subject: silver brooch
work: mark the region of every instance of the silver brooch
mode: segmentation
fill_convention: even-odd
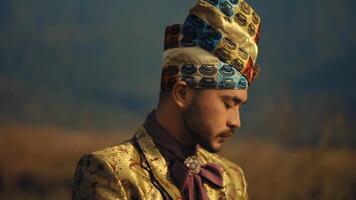
[[[197,156],[194,155],[192,156],[187,157],[185,161],[184,160],[184,164],[190,169],[190,174],[199,174],[201,168],[201,164],[197,157]]]

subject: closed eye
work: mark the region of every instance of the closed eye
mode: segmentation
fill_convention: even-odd
[[[228,109],[232,108],[232,105],[228,104],[230,103],[224,102],[225,108]]]
[[[226,96],[225,95],[222,99],[222,101],[223,101],[226,108],[227,109],[234,107],[235,105],[239,107],[237,108],[239,108],[243,107],[241,106],[247,103],[247,101],[243,101],[240,99],[236,97]]]

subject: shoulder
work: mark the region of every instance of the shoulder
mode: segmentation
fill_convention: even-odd
[[[134,149],[130,142],[128,142],[117,145],[87,154],[83,155],[79,161],[76,170],[72,187],[72,199],[126,199],[127,192],[125,192],[121,180],[124,175],[126,170],[120,170],[121,166],[125,166],[125,158],[133,157],[134,153]]]
[[[105,148],[83,155],[78,163],[77,168],[77,172],[78,170],[85,171],[92,171],[96,173],[104,175],[105,174],[109,174],[113,177],[119,179],[123,179],[127,178],[132,173],[129,173],[131,168],[134,166],[136,167],[141,165],[141,161],[140,156],[137,150],[133,144],[132,140],[129,140],[122,143],[109,147]]]
[[[125,176],[129,174],[129,168],[133,166],[134,165],[138,165],[139,167],[141,163],[141,159],[139,154],[136,148],[133,144],[133,140],[129,140],[122,143],[109,147],[93,152],[90,154],[93,158],[94,157],[109,166],[113,171],[116,175],[117,177],[121,178],[125,178]]]
[[[72,193],[74,199],[92,199],[94,193],[98,198],[96,199],[126,199],[126,196],[136,197],[139,192],[137,187],[132,186],[139,182],[137,172],[143,175],[147,174],[140,164],[141,160],[137,150],[133,144],[132,140],[130,140],[125,142],[90,153],[82,156],[77,166],[74,178]],[[133,168],[137,173],[132,172]]]
[[[99,150],[89,153],[83,155],[80,159],[77,165],[77,170],[79,169],[89,171],[95,171],[98,173],[103,173],[105,172],[111,174],[111,176],[118,178],[120,174],[117,173],[123,169],[125,165],[127,169],[128,163],[134,160],[139,160],[139,156],[134,146],[130,140],[129,140],[119,144]]]
[[[222,169],[224,173],[224,185],[236,191],[238,195],[242,196],[246,196],[247,194],[247,184],[245,178],[244,173],[241,167],[233,162],[225,158],[220,155],[215,153],[211,153],[203,149],[199,149],[199,153],[200,155],[206,162],[211,163],[215,163],[219,165]]]
[[[129,160],[133,158],[137,153],[137,151],[132,142],[132,140],[129,140],[122,143],[109,147],[92,152],[91,155],[96,157],[106,162],[111,165],[115,165],[117,163],[126,162],[124,161]]]

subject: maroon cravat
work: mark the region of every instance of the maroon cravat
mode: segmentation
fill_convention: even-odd
[[[207,200],[209,199],[206,192],[203,187],[203,182],[207,182],[209,184],[213,187],[218,188],[223,188],[223,181],[222,174],[221,170],[219,166],[215,164],[206,164],[201,166],[199,173],[192,173],[190,169],[183,164],[179,162],[175,161],[172,165],[170,171],[175,182],[182,194],[184,200]]]

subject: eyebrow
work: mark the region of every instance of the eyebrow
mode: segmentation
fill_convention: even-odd
[[[236,96],[224,95],[222,98],[229,101],[233,101],[235,105],[241,104],[242,105],[246,104],[247,102],[248,101],[243,101],[239,98]]]

